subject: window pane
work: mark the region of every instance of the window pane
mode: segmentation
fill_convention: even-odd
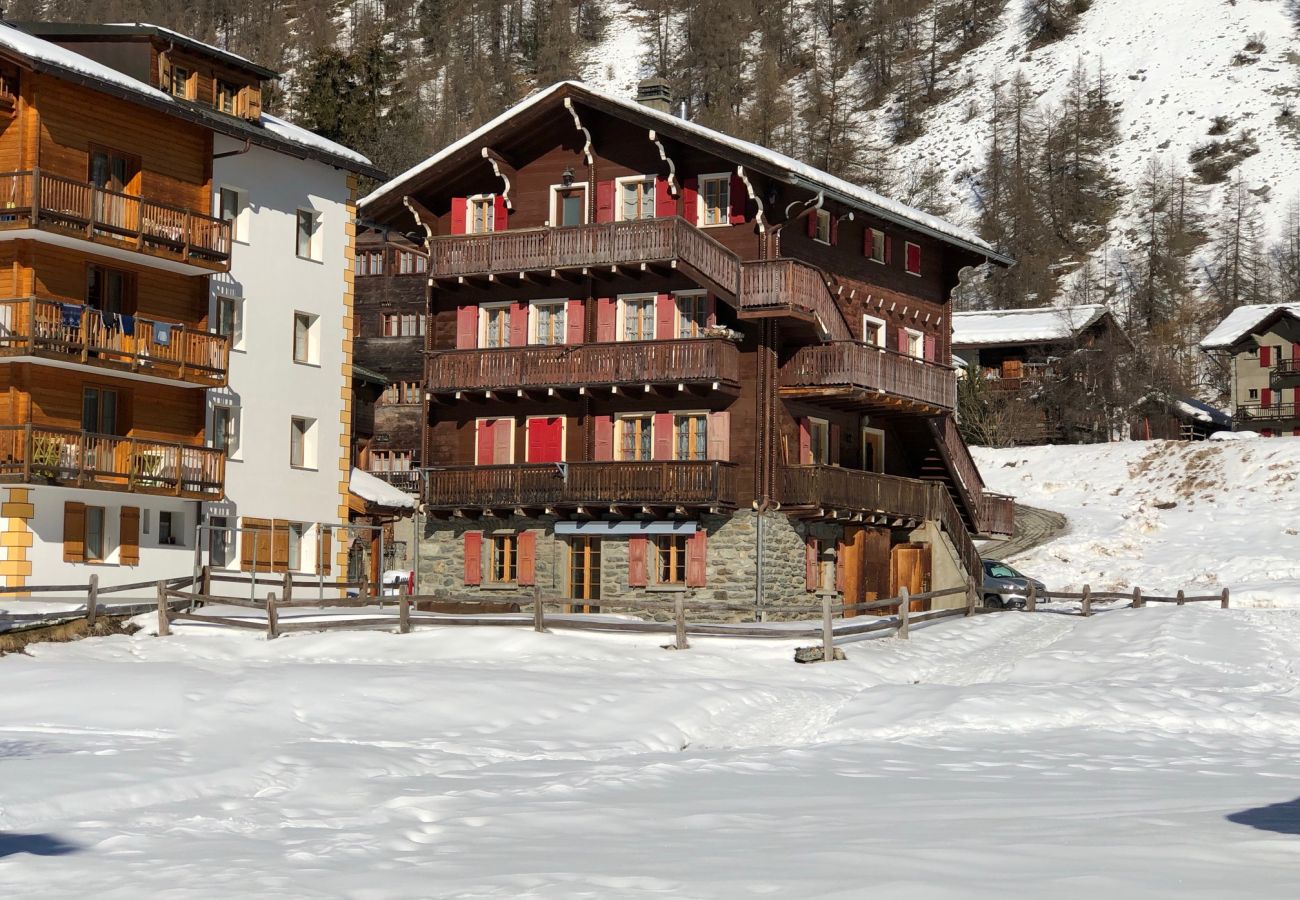
[[[87,559],[96,560],[102,560],[104,556],[105,545],[104,538],[104,509],[99,507],[85,507],[85,554]]]

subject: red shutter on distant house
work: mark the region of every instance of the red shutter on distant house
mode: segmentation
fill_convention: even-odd
[[[838,232],[839,222],[838,217],[832,214],[829,219],[829,241],[832,246],[837,245],[838,239]]]
[[[536,538],[536,533],[531,531],[523,531],[517,535],[517,567],[516,578],[518,586],[531,586],[535,584]]]
[[[455,344],[456,349],[472,349],[476,346],[478,317],[478,306],[471,304],[458,306],[457,313],[456,339]]]
[[[585,315],[585,306],[583,300],[571,299],[566,303],[566,344],[580,344],[584,342]]]
[[[728,411],[709,412],[707,430],[708,458],[712,460],[728,461],[730,456],[729,447],[729,437],[730,427]]]
[[[469,531],[464,534],[464,584],[469,585],[480,585],[482,578],[482,545],[483,533],[476,531]]]
[[[1260,405],[1264,408],[1270,408],[1272,405],[1272,392],[1270,388],[1262,388],[1260,392]]]
[[[701,528],[688,538],[686,542],[686,587],[704,587],[707,582],[707,533]]]
[[[817,211],[813,210],[807,214],[806,221],[806,225],[807,237],[816,239],[817,234],[817,224],[819,216]]]
[[[910,273],[919,275],[921,270],[921,251],[920,246],[909,242],[906,246],[906,271]]]
[[[868,226],[864,228],[863,255],[868,258],[874,257],[874,232],[872,228]]]
[[[884,237],[884,263],[889,265],[892,261],[892,237],[887,234]]]
[[[731,177],[729,192],[729,220],[731,224],[742,224],[746,219],[746,208],[748,196],[744,182],[737,173]]]
[[[476,465],[494,465],[494,437],[496,420],[478,420],[476,424]]]
[[[676,310],[674,299],[670,294],[658,294],[655,303],[656,322],[655,337],[659,340],[669,340],[677,337],[676,330],[675,314]]]
[[[611,180],[598,182],[596,193],[596,220],[599,223],[614,221],[614,206],[615,182]]]
[[[617,307],[614,298],[602,297],[596,299],[596,341],[601,342],[612,342],[616,340]]]
[[[592,420],[594,443],[594,449],[593,456],[596,461],[608,461],[613,460],[614,422],[612,416],[595,416]]]
[[[507,206],[505,197],[499,194],[494,196],[494,205],[493,230],[498,232],[507,230],[509,213]]]
[[[806,590],[815,591],[818,586],[818,566],[819,548],[817,539],[809,536],[805,541],[805,574]]]
[[[510,338],[510,347],[522,347],[528,344],[528,303],[521,301],[516,301],[511,307],[509,328]]]
[[[453,197],[451,201],[450,214],[450,234],[458,235],[467,233],[467,197]]]
[[[937,338],[935,335],[927,334],[923,337],[924,343],[924,358],[929,361],[935,361],[937,356]]]
[[[798,420],[799,430],[799,465],[806,465],[811,464],[812,460],[811,435],[810,424],[808,418],[801,418]]]
[[[1259,346],[1259,356],[1260,366],[1263,368],[1267,368],[1271,366],[1270,356],[1271,348],[1268,346]]]
[[[673,415],[669,413],[656,413],[653,418],[653,460],[673,460]]]
[[[690,224],[698,224],[699,213],[698,206],[698,178],[691,177],[683,180],[682,185],[683,216]]]
[[[669,217],[677,215],[677,204],[675,199],[671,194],[669,181],[666,177],[658,176],[655,180],[655,217]]]
[[[647,583],[647,540],[645,536],[634,535],[629,538],[628,547],[628,583],[630,587],[645,587]]]

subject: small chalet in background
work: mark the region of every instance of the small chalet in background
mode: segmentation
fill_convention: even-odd
[[[1232,416],[1196,398],[1152,392],[1133,405],[1130,417],[1130,438],[1134,440],[1204,440],[1216,433],[1232,430]]]
[[[1250,305],[1235,309],[1201,341],[1200,347],[1223,365],[1230,374],[1229,402],[1236,430],[1255,431],[1265,436],[1300,435],[1300,305]]]

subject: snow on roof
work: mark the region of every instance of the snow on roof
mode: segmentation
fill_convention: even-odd
[[[818,188],[838,193],[851,202],[873,209],[890,218],[900,219],[963,243],[979,251],[1003,259],[1002,255],[974,232],[822,171],[778,152],[652,108],[639,102],[603,92],[581,82],[567,81],[557,83],[526,98],[500,115],[379,187],[360,201],[359,206],[364,207],[397,190],[403,183],[428,171],[450,156],[473,144],[515,116],[542,103],[563,90],[574,89],[636,113],[663,121],[665,125],[691,133],[763,160],[771,166],[788,171]]]
[[[396,488],[384,481],[364,471],[354,467],[350,472],[349,491],[363,500],[381,507],[404,509],[414,509],[416,505],[416,498]]]
[[[349,159],[368,166],[372,163],[367,157],[350,148],[325,138],[307,129],[266,113],[261,114],[261,124],[269,131],[286,140]]]
[[[1208,334],[1202,339],[1199,346],[1204,350],[1228,349],[1256,329],[1261,323],[1276,312],[1281,311],[1295,318],[1300,318],[1300,305],[1257,304],[1239,307],[1233,310]]]
[[[1174,400],[1173,406],[1182,413],[1187,416],[1207,423],[1225,427],[1232,427],[1232,417],[1227,413],[1198,400],[1188,397],[1180,397]]]
[[[952,315],[953,347],[1048,342],[1069,339],[1091,326],[1108,312],[1105,304],[1089,304],[1070,307],[1050,307],[1027,309],[956,312]]]
[[[152,30],[158,33],[172,37],[182,42],[202,47],[216,55],[227,57],[259,69],[266,69],[247,58],[228,50],[194,38],[166,27],[146,22],[130,22],[128,23],[104,23],[111,27],[126,28],[139,28]]]

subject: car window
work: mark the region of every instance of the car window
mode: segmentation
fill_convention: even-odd
[[[989,576],[997,578],[1006,578],[1021,577],[1019,573],[1008,565],[1000,563],[986,564],[986,571]]]

